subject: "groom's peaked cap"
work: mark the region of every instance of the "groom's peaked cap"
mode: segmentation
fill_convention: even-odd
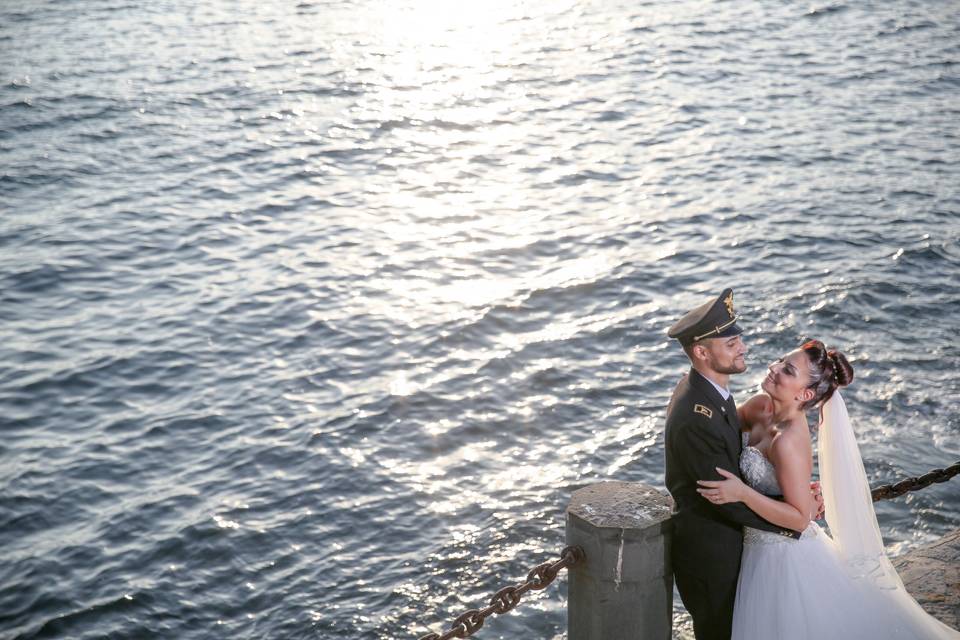
[[[742,330],[736,323],[740,316],[735,313],[733,305],[733,292],[731,288],[727,288],[719,296],[688,312],[668,330],[668,337],[676,339],[685,347],[705,338],[729,337],[741,334]]]

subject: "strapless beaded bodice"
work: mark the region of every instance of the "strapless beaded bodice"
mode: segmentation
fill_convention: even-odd
[[[742,434],[743,448],[740,459],[740,468],[744,481],[755,490],[766,495],[780,495],[782,492],[776,477],[775,468],[768,458],[756,447],[748,446],[748,433]],[[744,544],[783,544],[796,542],[793,538],[783,536],[776,533],[745,527],[744,532]],[[801,539],[816,536],[819,529],[815,523],[811,523],[801,535]]]
[[[758,492],[768,495],[778,495],[782,493],[777,480],[774,466],[759,449],[745,444],[748,438],[747,434],[743,434],[744,445],[740,459],[740,469],[745,482]]]

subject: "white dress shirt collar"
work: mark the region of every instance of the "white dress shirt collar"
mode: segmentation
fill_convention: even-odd
[[[728,399],[731,394],[729,390],[723,387],[716,383],[708,377],[703,376],[720,394],[724,401]]]

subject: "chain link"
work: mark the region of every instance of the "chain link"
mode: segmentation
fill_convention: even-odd
[[[501,615],[515,608],[524,594],[532,590],[542,590],[554,581],[561,569],[568,568],[585,558],[583,550],[576,546],[568,546],[561,551],[561,559],[555,562],[546,562],[535,567],[528,573],[526,581],[520,585],[508,586],[501,589],[494,594],[486,608],[469,610],[454,620],[450,629],[443,634],[431,633],[423,636],[418,640],[450,640],[454,638],[466,638],[482,627],[486,618],[494,614]]]
[[[908,492],[924,488],[935,483],[945,482],[960,473],[960,461],[944,469],[935,469],[921,476],[908,478],[893,484],[882,485],[871,490],[873,502],[898,497]]]

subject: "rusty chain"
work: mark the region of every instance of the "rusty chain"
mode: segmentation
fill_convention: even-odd
[[[932,484],[945,482],[960,473],[960,461],[944,469],[934,469],[921,476],[908,478],[893,484],[882,485],[871,490],[873,502],[897,497],[909,492],[924,488]]]
[[[534,567],[528,574],[525,582],[519,585],[505,587],[496,592],[491,598],[489,606],[483,609],[472,609],[457,617],[449,630],[442,634],[431,633],[421,637],[419,640],[450,640],[454,638],[466,638],[482,627],[486,618],[494,614],[501,615],[515,608],[523,595],[532,590],[542,590],[553,582],[561,569],[570,567],[583,559],[584,553],[580,547],[568,546],[561,551],[561,559],[553,563],[547,562]]]

